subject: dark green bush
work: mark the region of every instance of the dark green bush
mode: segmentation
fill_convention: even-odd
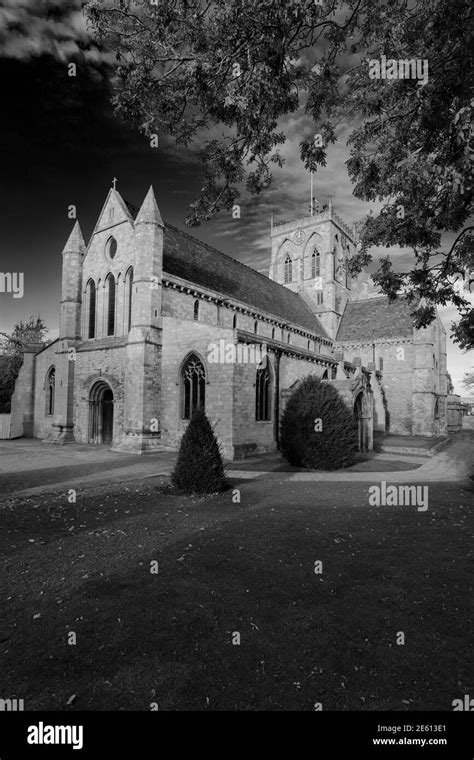
[[[181,440],[178,457],[172,477],[172,482],[175,487],[188,493],[206,494],[219,492],[227,488],[222,458],[218,442],[213,429],[203,410],[196,410]]]
[[[357,423],[352,412],[332,385],[314,376],[309,376],[301,381],[298,387],[289,399],[282,418],[280,440],[281,451],[290,464],[297,466],[320,470],[333,470],[349,466],[354,463],[355,452],[357,451]],[[322,429],[319,433],[315,431],[315,422],[318,418],[322,421]]]

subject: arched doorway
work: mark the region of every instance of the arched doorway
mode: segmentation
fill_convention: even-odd
[[[98,381],[91,389],[89,399],[89,443],[100,444],[110,444],[113,440],[113,433],[114,401],[113,392],[108,384],[104,381]]]
[[[359,451],[366,451],[365,428],[365,421],[363,417],[363,394],[359,393],[356,398],[354,404],[354,416],[357,422],[358,430],[357,437],[358,447]]]

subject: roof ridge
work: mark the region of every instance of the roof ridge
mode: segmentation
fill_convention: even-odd
[[[165,227],[168,227],[191,240],[197,242],[211,252],[220,254],[222,256],[231,260],[238,265],[247,269],[250,269],[260,277],[265,279],[267,281],[276,282],[252,267],[242,262],[230,255],[214,247],[179,228],[165,222]],[[278,285],[280,283],[274,283]]]
[[[294,297],[302,304],[309,315],[316,319],[318,324],[325,334],[321,337],[329,338],[325,329],[318,317],[310,308],[306,302],[299,293],[295,293],[280,283],[279,283],[250,266],[242,262],[230,255],[202,241],[190,234],[171,224],[167,224],[164,219],[165,228],[165,232],[167,227],[182,235],[188,239],[201,245],[210,252],[218,254],[247,270],[251,270],[253,274],[257,275],[265,281],[265,284],[271,283],[286,292],[292,295],[289,297]]]

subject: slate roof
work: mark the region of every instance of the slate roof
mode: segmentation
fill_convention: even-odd
[[[163,269],[166,274],[176,276],[240,301],[255,309],[275,315],[285,322],[291,323],[328,340],[327,334],[319,321],[302,298],[288,289],[253,269],[171,225],[166,224],[164,235],[164,254]]]
[[[366,340],[384,338],[413,337],[413,321],[410,315],[410,307],[404,298],[390,303],[386,297],[365,300],[347,303],[337,334],[336,342],[362,342]]]

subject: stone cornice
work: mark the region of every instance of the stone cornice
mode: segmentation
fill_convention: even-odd
[[[332,345],[331,341],[321,336],[317,335],[291,323],[279,319],[277,315],[270,314],[256,310],[244,303],[194,284],[175,276],[170,276],[163,273],[162,283],[163,287],[173,289],[201,299],[216,303],[216,305],[250,316],[261,321],[289,331],[328,346]]]

